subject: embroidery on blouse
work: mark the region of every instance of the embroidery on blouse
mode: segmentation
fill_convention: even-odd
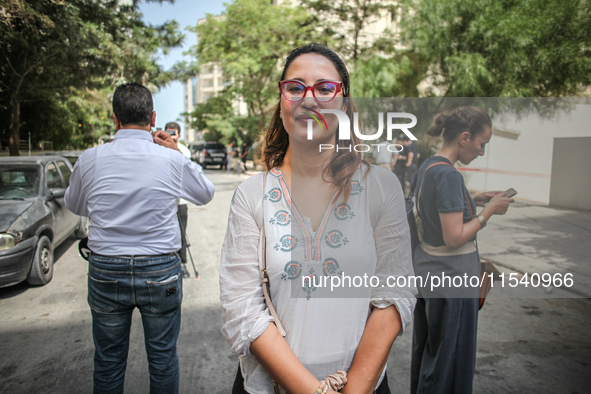
[[[334,214],[337,219],[342,221],[351,218],[355,217],[355,213],[351,210],[351,207],[347,204],[342,204],[334,208]]]
[[[284,181],[283,177],[279,177],[280,183],[283,190],[283,193],[291,211],[296,213],[294,216],[302,234],[303,233],[306,252],[305,256],[306,260],[311,260],[311,240],[310,236],[307,231],[301,217],[297,212],[297,206],[294,210],[294,205],[291,199],[287,186]]]
[[[266,193],[264,198],[274,203],[279,202],[281,199],[282,193],[281,189],[277,188],[273,188],[267,194]]]
[[[318,282],[316,280],[317,276],[316,276],[314,268],[310,268],[309,272],[306,279],[303,282],[302,290],[307,293],[306,299],[309,301],[311,297],[312,292],[316,290],[316,286],[315,288],[314,283]]]
[[[289,252],[293,251],[296,247],[298,243],[298,239],[295,237],[289,234],[282,236],[279,242],[274,245],[274,249],[276,250],[280,250],[284,252]]]
[[[329,247],[334,248],[338,248],[347,244],[350,241],[345,237],[344,237],[342,232],[338,230],[334,229],[336,230],[331,230],[325,237],[325,242]]]
[[[354,196],[358,195],[366,189],[360,184],[361,183],[357,180],[353,180],[352,182],[351,180],[351,192],[350,196]]]
[[[330,258],[325,259],[323,263],[323,267],[324,275],[326,276],[330,276],[339,275],[342,273],[339,269],[339,265],[336,259],[332,258],[328,257]]]
[[[270,224],[276,224],[282,226],[286,226],[290,224],[291,222],[291,216],[289,212],[284,210],[279,210],[281,211],[277,211],[269,221]]]
[[[300,274],[302,268],[302,264],[296,261],[289,261],[284,267],[284,272],[281,276],[281,279],[285,281],[286,280],[293,280],[298,278]]]

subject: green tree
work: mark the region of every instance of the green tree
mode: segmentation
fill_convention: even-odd
[[[392,41],[393,32],[387,30],[377,37],[366,32],[367,27],[382,17],[387,16],[394,19],[397,7],[393,2],[381,0],[302,0],[302,6],[310,9],[311,23],[319,29],[331,47],[344,56],[346,60],[351,60],[355,66],[359,59],[368,58],[380,50],[393,48],[387,43]]]
[[[208,15],[204,23],[199,24],[192,30],[198,34],[198,44],[191,49],[189,53],[197,58],[200,66],[215,62],[222,65],[224,77],[229,85],[226,89],[227,96],[230,100],[241,99],[246,103],[248,113],[246,121],[242,120],[243,127],[250,127],[247,131],[249,139],[254,140],[260,129],[264,127],[267,115],[278,97],[277,83],[281,70],[280,63],[291,50],[311,41],[317,34],[309,23],[307,12],[303,8],[286,5],[274,6],[267,0],[237,0],[227,5],[226,11],[219,16]]]
[[[118,84],[130,81],[140,82],[154,89],[167,83],[176,76],[174,72],[165,73],[155,60],[155,54],[181,45],[183,37],[179,32],[177,22],[168,22],[161,26],[146,25],[137,11],[137,0],[130,6],[119,5],[119,1],[93,0],[6,0],[0,9],[0,118],[8,127],[10,155],[18,155],[21,128],[43,138],[51,137],[59,145],[87,145],[95,134],[105,127],[105,106],[109,100],[109,92]]]
[[[428,75],[433,84],[432,94],[461,97],[541,97],[577,95],[591,83],[591,2],[583,0],[564,1],[560,0],[404,0],[403,4],[409,11],[403,21],[404,41],[411,51],[428,64]]]
[[[415,97],[419,94],[417,86],[425,75],[426,69],[426,63],[420,59],[413,53],[409,51],[400,51],[392,56],[386,57],[382,55],[374,55],[366,59],[360,59],[356,64],[351,76],[352,97]]]

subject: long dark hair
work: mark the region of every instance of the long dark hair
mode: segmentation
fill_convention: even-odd
[[[443,135],[445,143],[451,143],[456,140],[461,133],[468,131],[473,140],[479,134],[485,131],[487,126],[492,128],[492,122],[490,117],[486,111],[478,107],[470,106],[463,106],[448,114],[440,114],[437,118],[434,125],[427,131],[427,135],[436,136]]]
[[[340,140],[338,130],[335,134],[335,146],[339,147],[322,174],[324,180],[333,183],[337,189],[337,194],[344,196],[344,200],[348,200],[351,190],[351,178],[362,162],[360,153],[355,151],[354,146],[359,143],[359,139],[351,129],[351,140]],[[261,154],[261,161],[268,170],[277,166],[281,166],[289,145],[289,136],[284,127],[280,114],[281,93],[278,94],[279,101],[276,106],[268,128],[265,133]],[[287,57],[280,80],[284,80],[287,69],[296,58],[304,54],[312,53],[322,55],[333,63],[342,81],[343,97],[350,97],[350,80],[348,71],[342,59],[332,50],[319,44],[312,43],[293,50]],[[352,101],[348,100],[346,113],[351,120],[356,109]]]

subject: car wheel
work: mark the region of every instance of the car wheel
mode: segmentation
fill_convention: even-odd
[[[78,227],[75,233],[76,238],[80,239],[84,238],[88,236],[89,228],[89,221],[87,217],[82,216],[80,219]]]
[[[44,285],[51,281],[53,274],[53,264],[54,262],[53,247],[51,242],[47,236],[41,236],[38,241],[30,271],[26,281],[31,285]]]

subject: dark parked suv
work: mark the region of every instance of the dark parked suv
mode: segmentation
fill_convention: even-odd
[[[223,144],[216,142],[205,142],[205,143],[198,145],[194,148],[193,156],[195,161],[205,168],[209,165],[218,165],[222,168],[226,168],[227,164],[227,153],[226,148]]]

